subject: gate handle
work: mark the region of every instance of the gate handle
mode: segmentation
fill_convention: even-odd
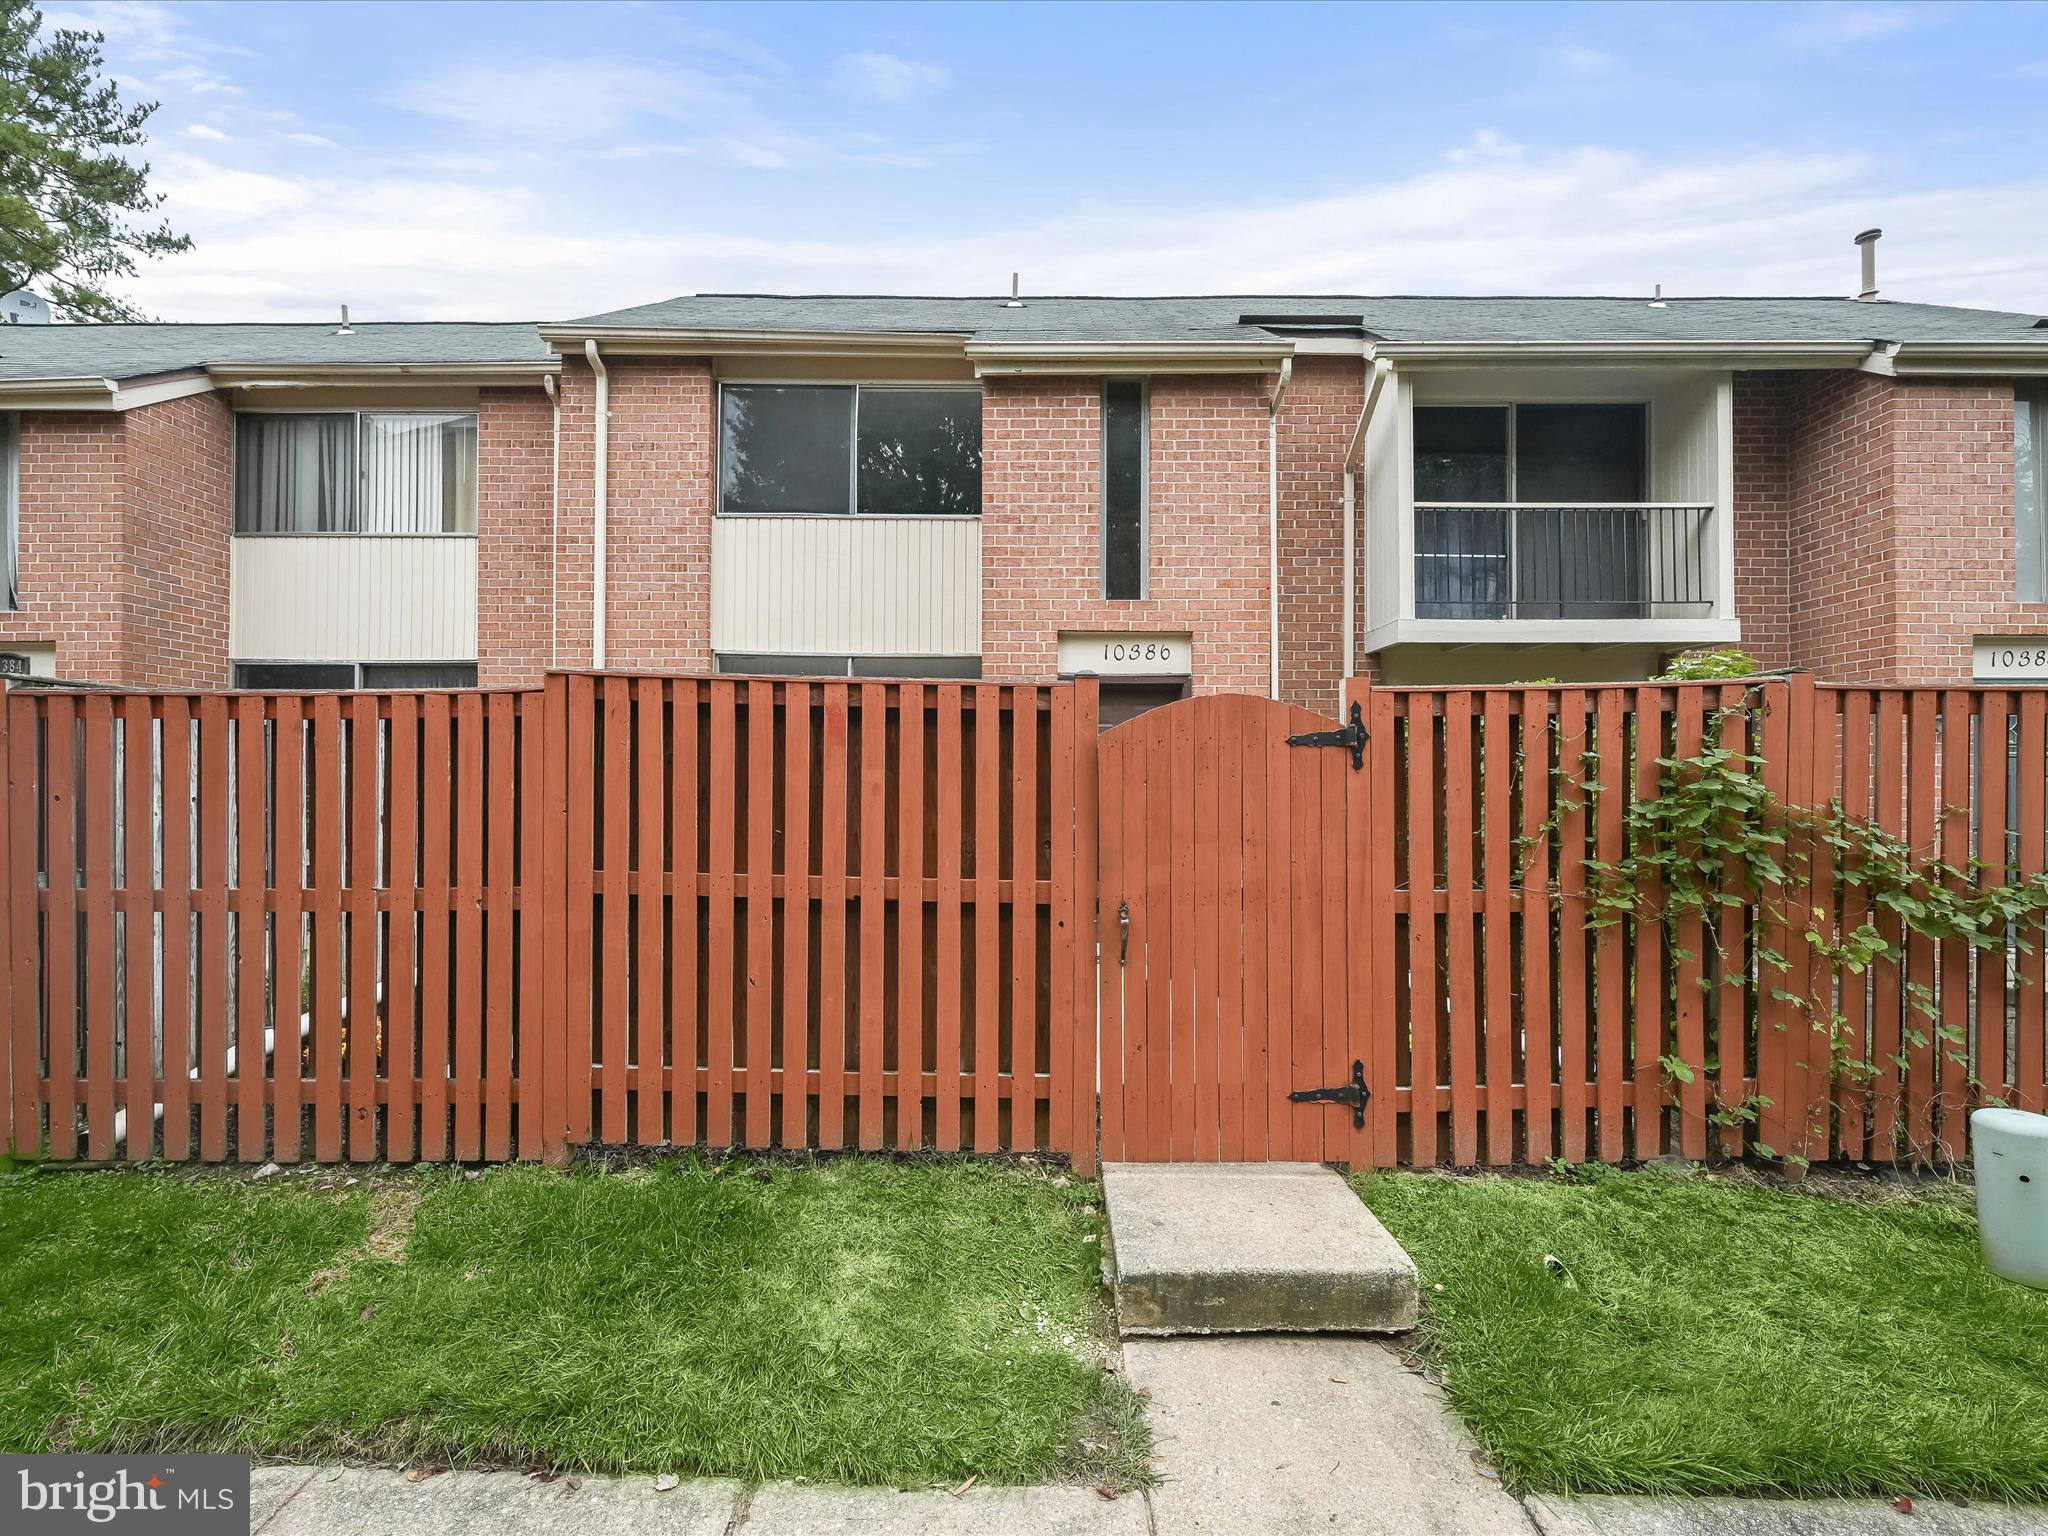
[[[1130,908],[1127,900],[1119,902],[1118,917],[1120,932],[1120,943],[1119,966],[1127,964],[1130,933]]]

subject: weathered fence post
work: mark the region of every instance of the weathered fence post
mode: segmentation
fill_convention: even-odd
[[[1052,1029],[1052,1148],[1069,1152],[1077,1173],[1093,1175],[1097,1162],[1097,1091],[1099,1058],[1097,944],[1099,682],[1085,675],[1054,695],[1054,772],[1059,776],[1063,764],[1072,788],[1064,797],[1055,790],[1054,801],[1066,823],[1064,831],[1056,819],[1053,869],[1055,960],[1064,939],[1069,980],[1064,1014],[1060,1006],[1062,989],[1055,983]],[[1065,713],[1067,741],[1061,742],[1061,700],[1072,695]],[[1066,842],[1064,858],[1058,840]]]

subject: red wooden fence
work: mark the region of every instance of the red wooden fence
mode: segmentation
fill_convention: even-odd
[[[0,975],[6,990],[0,1089],[11,1145],[63,1158],[480,1160],[558,1155],[572,1142],[1057,1151],[1093,1166],[1098,1074],[1120,1086],[1135,1058],[1165,1141],[1140,1155],[1122,1100],[1104,1112],[1112,1155],[1256,1157],[1290,1149],[1357,1162],[1476,1164],[1738,1154],[1760,1143],[1807,1158],[1941,1159],[1964,1151],[1964,1111],[1987,1098],[2048,1109],[2041,933],[1989,950],[1901,935],[1904,961],[1828,982],[1843,1034],[1834,1050],[1755,959],[1775,948],[1805,976],[1806,925],[1760,916],[1811,911],[1854,928],[1866,901],[1826,877],[1680,925],[1589,926],[1589,861],[1620,857],[1629,800],[1658,792],[1660,762],[1714,739],[1761,758],[1769,785],[1792,804],[1839,803],[1990,883],[2048,870],[2048,691],[1818,687],[1809,680],[1464,690],[1351,688],[1371,735],[1362,773],[1200,736],[1204,708],[1245,726],[1277,705],[1200,700],[1109,747],[1108,842],[1167,990],[1119,977],[1098,1063],[1096,955],[1118,964],[1117,894],[1096,895],[1098,766],[1095,687],[562,675],[523,692],[206,695],[10,691],[0,712]],[[1355,1053],[1374,1092],[1363,1134],[1328,1107],[1255,1119],[1250,1073],[1272,1089],[1338,1083]],[[1288,980],[1226,963],[1228,923],[1289,939],[1257,953]],[[1180,1009],[1212,973],[1232,977],[1209,1011]],[[1158,775],[1159,791],[1133,799],[1132,773]]]
[[[1467,690],[1353,688],[1374,723],[1369,769],[1387,797],[1366,872],[1374,1018],[1392,1021],[1375,1039],[1388,1057],[1376,1070],[1374,1161],[1465,1165],[1736,1154],[1758,1144],[1806,1159],[1941,1160],[1966,1153],[1965,1110],[1988,1099],[2048,1109],[2039,927],[1993,950],[1902,935],[1905,962],[1836,978],[1810,963],[1805,922],[1766,923],[1759,913],[1811,914],[1852,929],[1868,914],[1863,894],[1831,879],[1823,861],[1768,901],[1722,905],[1710,935],[1700,920],[1589,925],[1588,861],[1620,858],[1628,804],[1659,793],[1661,759],[1692,757],[1710,739],[1761,758],[1764,782],[1789,805],[1841,807],[1899,834],[1919,857],[1938,856],[1992,884],[2043,870],[2048,694],[2038,690],[1826,688],[1800,676],[1747,683]],[[1818,986],[1819,1018],[1845,1017],[1840,1055],[1791,995]],[[1758,963],[1759,948],[1784,953],[1792,967],[1783,976]],[[1931,1000],[1939,1030],[1912,1002],[1916,991]],[[1755,1123],[1715,1113],[1746,1106]]]
[[[1094,686],[859,684],[554,675],[542,690],[419,694],[212,695],[12,692],[0,720],[8,803],[0,828],[8,1030],[0,1070],[11,1145],[61,1158],[490,1160],[558,1154],[567,1142],[1077,1150],[1092,1153],[1093,1111],[1073,1094],[1093,1060],[1077,1028],[1078,913],[1092,914],[1092,790]]]

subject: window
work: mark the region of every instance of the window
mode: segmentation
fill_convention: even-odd
[[[2018,600],[2032,602],[2048,601],[2048,385],[2021,387],[2016,396],[2016,461],[2015,466]]]
[[[728,384],[721,389],[719,485],[721,514],[730,515],[831,516],[977,516],[981,508],[982,428],[979,388],[938,386]]]
[[[1518,404],[1497,406],[1417,406],[1413,413],[1416,578],[1415,609],[1418,618],[1555,620],[1647,616],[1651,595],[1651,526],[1676,533],[1679,515],[1641,507],[1647,488],[1647,407],[1637,404]]]
[[[476,663],[401,662],[393,663],[307,662],[238,662],[234,668],[234,685],[237,689],[283,691],[354,689],[414,690],[472,688],[478,683]]]
[[[1189,684],[1186,680],[1146,681],[1105,680],[1100,684],[1098,710],[1099,729],[1105,731],[1150,710],[1188,697]]]
[[[771,676],[925,680],[980,679],[981,663],[979,656],[867,656],[720,652],[715,656],[717,670],[724,674]]]
[[[1414,496],[1419,501],[1496,503],[1509,500],[1508,454],[1510,410],[1502,407],[1417,407],[1414,411]]]
[[[1144,380],[1112,378],[1104,386],[1102,410],[1103,596],[1112,600],[1138,600],[1146,596],[1147,394]]]
[[[236,531],[243,534],[311,534],[334,533],[427,534],[474,534],[477,514],[478,431],[476,414],[461,412],[344,412],[336,413],[242,413],[237,418],[236,471]]]
[[[18,607],[18,486],[19,430],[18,417],[0,412],[0,611],[12,611]]]
[[[1481,505],[1500,503],[1588,502],[1635,503],[1646,494],[1647,407],[1634,404],[1523,404],[1511,406],[1416,406],[1413,415],[1415,501]]]

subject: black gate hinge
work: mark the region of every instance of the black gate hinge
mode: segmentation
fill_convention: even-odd
[[[1287,1096],[1291,1102],[1325,1102],[1347,1104],[1352,1107],[1354,1128],[1364,1129],[1366,1106],[1371,1096],[1370,1091],[1366,1084],[1361,1060],[1354,1060],[1350,1083],[1343,1086],[1300,1090],[1292,1092]]]
[[[1307,732],[1288,736],[1285,740],[1289,746],[1334,747],[1348,749],[1351,753],[1353,771],[1362,771],[1364,764],[1364,749],[1369,737],[1363,722],[1360,704],[1354,699],[1350,704],[1347,724],[1335,730]]]

